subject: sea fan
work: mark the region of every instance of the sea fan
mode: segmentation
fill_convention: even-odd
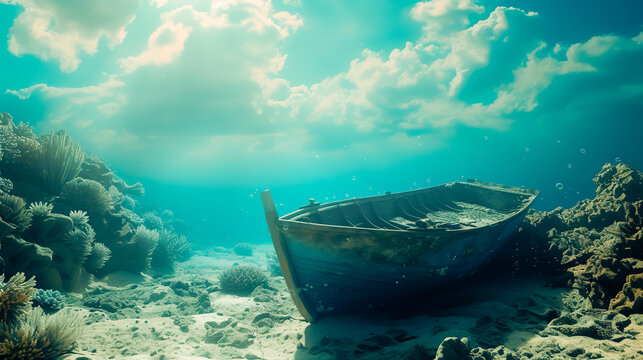
[[[52,210],[53,210],[53,205],[46,202],[34,202],[36,203],[31,203],[29,207],[29,210],[32,215],[34,220],[41,220],[45,218],[50,215]]]
[[[21,198],[17,196],[5,194],[1,194],[0,197],[0,218],[7,223],[12,224],[15,228],[14,233],[23,233],[31,224],[32,216],[26,207],[25,201]]]
[[[4,274],[0,275],[0,327],[7,328],[15,326],[18,322],[21,316],[27,313],[30,308],[30,300],[35,291],[35,277],[26,280],[24,273],[18,273],[13,276],[5,284],[4,279]]]
[[[219,276],[219,283],[223,291],[234,294],[241,295],[246,295],[252,292],[258,286],[267,284],[268,280],[268,275],[258,267],[253,265],[239,265],[227,269]]]
[[[60,312],[50,316],[44,315],[43,310],[36,307],[26,316],[24,321],[17,327],[12,328],[0,335],[0,359],[15,360],[31,359],[36,360],[59,360],[72,353],[76,345],[76,340],[80,335],[82,323],[80,318],[77,314]]]
[[[43,180],[45,186],[51,194],[59,194],[67,182],[77,177],[81,170],[81,166],[85,156],[80,146],[67,135],[65,129],[55,133],[53,131],[48,135],[41,138],[41,145],[42,153],[41,164],[43,171]]]
[[[94,243],[91,252],[84,265],[88,272],[94,272],[101,269],[110,258],[111,256],[111,250],[101,243]]]

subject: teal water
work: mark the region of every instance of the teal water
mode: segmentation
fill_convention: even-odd
[[[469,178],[537,189],[541,192],[533,207],[539,210],[571,205],[593,194],[592,178],[605,163],[621,162],[642,169],[641,136],[643,132],[643,27],[641,2],[620,0],[609,4],[596,1],[462,1],[459,8],[448,1],[433,1],[434,10],[422,14],[421,7],[430,3],[370,1],[316,3],[307,1],[267,2],[259,13],[242,4],[228,9],[232,23],[259,17],[267,27],[205,26],[189,15],[166,21],[177,4],[114,7],[108,15],[92,18],[89,10],[71,5],[47,8],[49,39],[28,31],[30,5],[0,5],[0,56],[0,111],[11,113],[16,121],[29,121],[40,134],[64,127],[89,152],[103,158],[117,174],[131,183],[141,181],[147,190],[145,201],[170,209],[192,227],[191,241],[200,246],[230,246],[238,242],[269,243],[258,192],[270,188],[281,216],[314,199],[320,202],[421,188]],[[204,14],[211,10],[209,1],[196,1],[191,9]],[[392,61],[405,49],[409,57]],[[306,103],[297,103],[297,96],[309,97]],[[75,38],[78,28],[84,37]]]

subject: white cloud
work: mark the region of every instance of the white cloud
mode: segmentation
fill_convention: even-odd
[[[112,48],[122,42],[126,35],[126,26],[133,21],[140,2],[136,0],[98,0],[94,1],[76,0],[0,0],[2,3],[21,6],[25,9],[14,21],[13,25],[9,31],[8,48],[11,53],[16,56],[27,54],[32,54],[46,61],[55,60],[59,62],[61,71],[70,72],[76,70],[81,61],[80,57],[83,52],[90,55],[95,54],[100,39],[105,38],[108,42],[108,46]]]
[[[158,65],[168,63],[181,54],[184,47],[184,43],[189,35],[191,28],[181,23],[175,24],[171,22],[166,22],[154,31],[149,37],[147,49],[137,56],[131,56],[120,60],[121,67],[128,73],[135,71],[138,67],[151,64]]]

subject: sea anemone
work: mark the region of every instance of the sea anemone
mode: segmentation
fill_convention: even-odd
[[[53,205],[46,202],[35,202],[30,204],[29,209],[29,210],[32,215],[34,220],[41,220],[45,218],[50,215],[50,214],[53,209]]]
[[[81,209],[93,216],[101,216],[112,208],[112,198],[102,185],[96,181],[80,178],[75,178],[64,185],[60,194],[61,200],[72,208]]]
[[[32,216],[26,207],[25,201],[21,198],[17,196],[6,194],[2,194],[0,197],[0,218],[7,223],[13,225],[15,233],[23,233],[31,224]]]
[[[37,307],[28,314],[20,325],[0,334],[0,359],[13,360],[59,360],[72,353],[76,345],[76,340],[80,334],[81,328],[81,318],[75,314],[60,312],[50,316],[44,315],[43,310]]]
[[[147,271],[151,264],[152,255],[158,243],[159,237],[158,231],[148,229],[143,225],[137,227],[133,236],[130,242],[134,243],[134,248],[139,258],[140,258],[139,265],[136,271]]]
[[[35,277],[26,280],[24,273],[18,273],[13,276],[5,284],[4,279],[4,274],[0,275],[0,324],[2,328],[7,328],[15,326],[18,322],[21,316],[27,313],[30,308],[30,300],[34,293],[35,289]]]
[[[58,132],[52,132],[48,135],[41,138],[41,147],[42,151],[41,164],[43,171],[43,181],[45,186],[51,194],[59,194],[67,182],[77,177],[80,172],[85,155],[80,146],[67,135],[65,129]]]
[[[44,312],[49,313],[54,313],[62,309],[65,305],[65,296],[60,292],[56,290],[49,290],[37,289],[33,295],[32,300],[33,306],[38,306],[43,309]]]
[[[70,211],[69,216],[72,220],[73,226],[79,228],[81,227],[88,224],[89,218],[87,215],[87,212],[80,210]]]
[[[76,261],[82,264],[92,251],[92,244],[93,238],[90,238],[85,232],[80,229],[75,228],[68,233],[65,240],[71,250]]]
[[[94,243],[90,254],[84,264],[88,272],[94,272],[101,269],[110,258],[111,256],[111,250],[101,243]]]
[[[222,290],[231,294],[246,295],[252,292],[258,286],[267,284],[268,280],[268,275],[258,267],[253,265],[239,265],[226,269],[219,277],[219,283]]]

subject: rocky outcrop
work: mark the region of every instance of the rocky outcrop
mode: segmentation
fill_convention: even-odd
[[[536,212],[528,215],[526,223],[519,236],[530,244],[536,244],[531,248],[546,256],[535,256],[528,266],[540,269],[544,272],[567,272],[570,278],[570,283],[589,299],[594,308],[611,309],[625,313],[641,312],[641,277],[643,273],[643,233],[641,233],[643,208],[643,174],[624,164],[611,165],[607,163],[593,180],[596,185],[596,196],[592,199],[583,200],[570,209],[557,208],[549,212]]]

